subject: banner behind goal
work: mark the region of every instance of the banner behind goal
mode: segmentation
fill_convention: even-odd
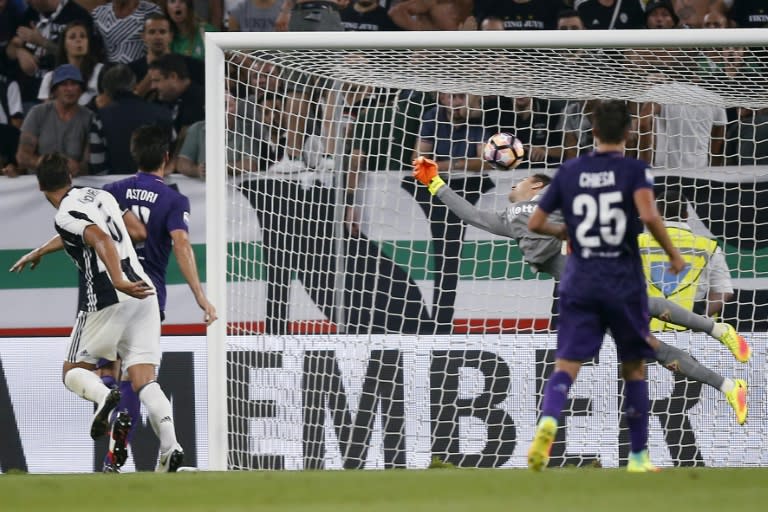
[[[553,370],[556,308],[554,280],[526,265],[516,242],[466,225],[410,178],[410,161],[417,152],[443,161],[445,181],[479,209],[502,212],[509,204],[507,195],[517,181],[536,172],[551,175],[563,160],[592,149],[590,110],[595,99],[627,100],[635,116],[627,153],[652,163],[659,193],[675,189],[684,195],[692,231],[716,239],[726,256],[733,287],[719,316],[749,336],[757,363],[738,364],[724,347],[706,334],[672,331],[659,335],[727,377],[746,378],[750,384],[750,421],[739,428],[722,394],[652,364],[649,368],[653,406],[651,455],[661,465],[768,465],[765,383],[768,213],[768,92],[764,78],[768,59],[766,30],[671,30],[651,31],[541,33],[255,34],[207,34],[207,284],[222,318],[209,331],[209,424],[211,469],[425,468],[435,459],[466,467],[524,467],[545,379]],[[615,352],[607,342],[598,361],[588,365],[571,395],[550,465],[622,465],[628,453],[628,438],[621,418]],[[512,172],[493,171],[479,157],[483,141],[499,130],[515,134],[526,146],[527,162]]]

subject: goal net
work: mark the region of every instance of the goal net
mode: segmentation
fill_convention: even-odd
[[[467,225],[410,177],[412,158],[418,153],[438,159],[448,185],[479,210],[503,212],[510,204],[508,194],[517,181],[536,173],[551,175],[563,160],[589,151],[593,144],[589,114],[595,99],[627,100],[634,115],[627,153],[652,163],[658,195],[674,190],[681,195],[690,231],[717,241],[728,267],[724,279],[694,266],[684,286],[652,269],[649,273],[659,292],[735,326],[754,347],[750,364],[739,364],[725,347],[707,333],[668,329],[657,335],[724,376],[749,381],[749,421],[740,427],[722,392],[651,363],[648,368],[652,406],[650,445],[652,460],[661,465],[768,465],[768,402],[766,398],[766,304],[768,297],[768,106],[766,30],[671,30],[648,32],[333,34],[207,34],[207,172],[208,288],[222,316],[209,332],[209,446],[211,469],[420,468],[443,462],[462,467],[524,467],[546,380],[553,370],[556,338],[556,291],[552,277],[528,266],[516,241]],[[624,465],[629,451],[615,348],[606,342],[598,359],[585,365],[569,396],[549,466]],[[527,160],[514,171],[491,170],[480,158],[482,142],[498,131],[514,133],[525,145]],[[704,289],[709,279],[709,293],[679,293],[681,288]]]

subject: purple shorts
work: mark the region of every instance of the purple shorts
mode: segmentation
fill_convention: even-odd
[[[598,355],[605,334],[608,329],[616,344],[618,361],[655,360],[654,351],[647,343],[647,339],[650,334],[647,295],[644,290],[638,294],[620,298],[613,296],[598,297],[572,296],[561,292],[559,308],[558,338],[556,358],[578,361],[586,361],[591,360]]]

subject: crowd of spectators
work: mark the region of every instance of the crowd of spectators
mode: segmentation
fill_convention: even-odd
[[[70,159],[73,174],[126,174],[136,171],[126,147],[131,128],[150,119],[172,128],[177,154],[192,126],[192,135],[178,167],[175,158],[167,171],[202,176],[205,168],[200,161],[204,115],[204,32],[221,30],[252,31],[545,30],[765,27],[768,23],[768,5],[744,0],[405,0],[157,0],[0,0],[0,166],[7,177],[33,172],[42,153],[62,150]],[[373,90],[353,90],[324,102],[337,104],[319,115],[319,134],[330,111],[341,109],[354,119],[381,113],[371,105],[391,107],[392,133],[360,133],[361,145],[350,148],[353,168],[400,168],[411,159],[413,151],[438,151],[442,116],[449,122],[460,108],[468,114],[463,121],[472,137],[459,157],[448,155],[468,170],[478,166],[476,151],[489,130],[511,130],[525,143],[531,166],[554,165],[590,146],[589,102],[527,98],[479,98],[463,95],[430,95],[407,90],[385,95]],[[675,158],[675,153],[691,151],[700,156],[702,148],[662,146],[657,141],[636,139],[637,154],[659,165],[746,164],[768,163],[766,112],[762,110],[660,105],[649,102],[637,105],[637,133],[661,133],[673,141],[679,119],[696,119],[696,137],[708,147],[709,160]],[[695,58],[698,74],[738,77],[746,72],[756,76],[765,71],[739,48],[702,52]],[[242,62],[233,68],[232,86],[241,87],[255,74],[261,96],[250,100],[254,120],[264,115],[264,107],[276,102],[278,75],[262,69],[255,73]],[[393,158],[368,162],[377,136],[398,141],[388,146]],[[679,90],[701,86],[670,80],[658,87]],[[262,165],[263,161],[238,162],[252,170]],[[348,136],[357,130],[352,123]]]

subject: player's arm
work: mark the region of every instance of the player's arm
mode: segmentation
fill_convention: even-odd
[[[142,221],[130,210],[126,209],[123,215],[124,222],[128,231],[129,236],[134,244],[144,242],[147,238],[147,232],[146,227]]]
[[[113,239],[94,223],[85,228],[83,235],[84,242],[95,250],[99,258],[105,266],[114,287],[120,291],[138,299],[142,299],[154,294],[153,288],[143,281],[133,282],[126,279],[123,274],[118,253],[115,247]]]
[[[192,292],[198,304],[205,314],[205,322],[208,326],[217,319],[216,309],[208,300],[204,293],[199,279],[196,262],[193,250],[189,240],[187,231],[181,229],[177,229],[170,232],[173,243],[173,248],[176,259],[180,269]]]
[[[637,188],[634,193],[633,198],[641,220],[664,250],[670,259],[670,271],[674,274],[678,274],[687,265],[672,242],[663,223],[663,220],[656,206],[652,188]]]
[[[30,270],[34,270],[40,262],[42,257],[47,254],[58,251],[63,249],[63,241],[60,235],[56,235],[41,246],[31,251],[20,258],[9,270],[11,272],[21,273],[26,265],[30,264]]]
[[[467,201],[449,187],[446,187],[444,182],[438,173],[438,164],[433,160],[423,157],[419,157],[414,162],[413,177],[419,182],[428,187],[430,192],[435,195],[454,213],[465,222],[481,229],[501,236],[514,237],[508,226],[497,213],[482,211]]]

